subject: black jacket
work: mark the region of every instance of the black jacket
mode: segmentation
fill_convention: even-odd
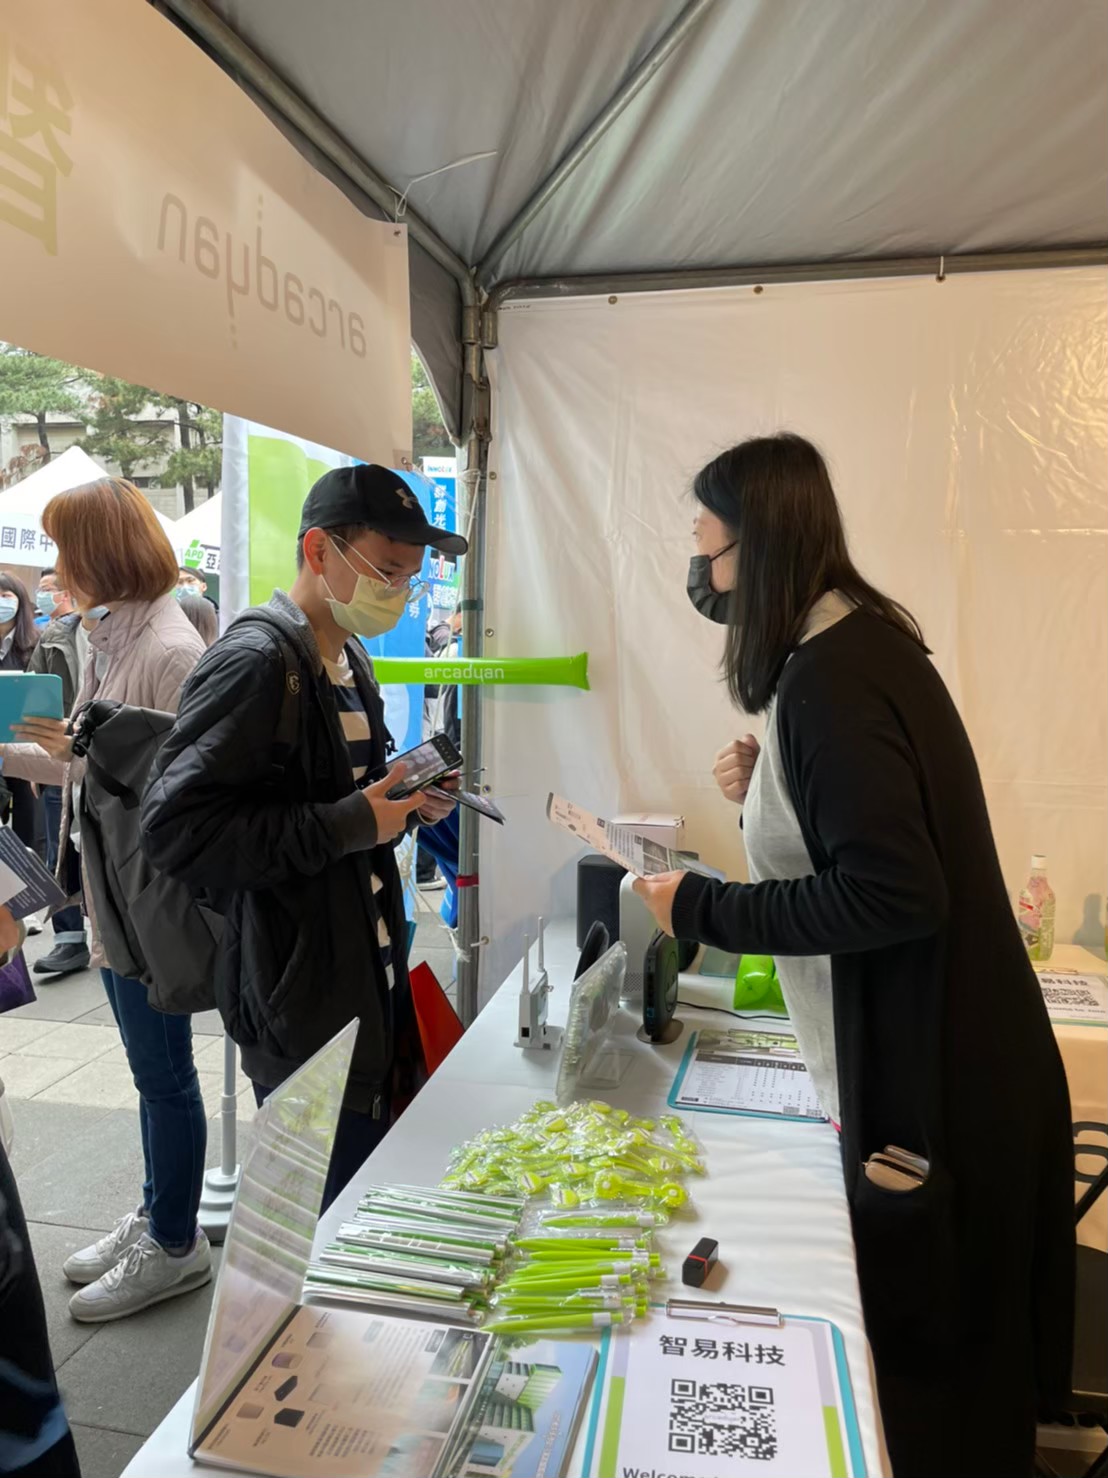
[[[809,878],[725,886],[690,874],[676,892],[674,933],[733,951],[782,955],[830,955],[845,1172],[866,1322],[873,1351],[895,1473],[950,1472],[952,1435],[965,1473],[1028,1472],[1036,1402],[1068,1392],[1073,1310],[1073,1154],[1067,1083],[1038,983],[1026,956],[1001,873],[975,758],[957,710],[934,667],[917,645],[880,619],[858,610],[800,647],[785,668],[778,690],[776,720],[789,789],[814,869]],[[890,1143],[928,1155],[932,1173],[923,1188],[903,1195],[877,1187],[861,1173],[865,1158]],[[980,1426],[975,1412],[997,1412],[997,1422]],[[1000,1435],[1015,1442],[1009,1467]]]
[[[279,623],[285,641],[263,621],[237,621],[204,656],[182,691],[176,725],[160,751],[143,804],[143,842],[151,863],[207,893],[226,920],[215,984],[217,1001],[228,1031],[241,1049],[244,1072],[261,1086],[276,1087],[356,1015],[361,1021],[346,1098],[347,1106],[376,1112],[389,1091],[394,1061],[394,1032],[410,1025],[410,996],[404,959],[407,924],[393,846],[378,845],[373,810],[353,782],[350,760],[331,687],[309,624],[297,606],[279,592],[264,612]],[[385,763],[387,734],[382,701],[366,651],[353,639],[346,648],[373,734],[372,774]],[[291,748],[277,743],[286,684],[299,685],[299,722]],[[379,905],[394,945],[394,988],[390,991],[376,939]],[[374,872],[385,885],[375,899],[370,882]],[[299,667],[288,668],[290,649]]]
[[[82,618],[78,612],[52,620],[44,627],[27,663],[27,672],[50,673],[61,677],[63,688],[63,710],[66,715],[71,713],[81,685],[82,673],[77,644],[77,629]]]

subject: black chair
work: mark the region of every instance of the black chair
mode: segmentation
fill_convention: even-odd
[[[1108,1436],[1108,1253],[1079,1244],[1077,1248],[1075,1337],[1072,1390],[1062,1410],[1045,1415],[1043,1420],[1067,1426],[1098,1427]],[[1108,1189],[1108,1169],[1107,1165],[1075,1203],[1075,1225]],[[1085,1478],[1105,1478],[1108,1473],[1108,1450],[1107,1446],[1085,1472]],[[1058,1478],[1056,1470],[1037,1452],[1035,1469],[1046,1478]]]

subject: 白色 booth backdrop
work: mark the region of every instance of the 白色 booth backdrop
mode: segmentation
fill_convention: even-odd
[[[486,653],[590,651],[590,694],[493,688],[484,692],[486,759],[511,826],[483,840],[483,987],[495,986],[514,962],[535,913],[573,909],[573,844],[542,818],[549,787],[601,812],[650,809],[683,813],[690,845],[735,876],[744,876],[737,809],[721,799],[710,774],[716,749],[751,726],[731,709],[718,677],[723,634],[693,611],[684,591],[694,507],[687,493],[697,467],[740,437],[788,428],[813,438],[828,456],[855,554],[867,576],[914,611],[967,724],[983,775],[1005,877],[1017,890],[1034,851],[1046,852],[1058,901],[1057,937],[1103,944],[1102,892],[1107,874],[1105,785],[1108,574],[1104,472],[1108,454],[1108,376],[1103,273],[1094,268],[792,284],[503,304],[491,366],[495,390],[486,581]]]

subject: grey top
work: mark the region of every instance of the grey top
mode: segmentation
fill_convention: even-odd
[[[743,810],[743,835],[751,882],[811,876],[813,869],[786,781],[785,769],[779,746],[775,699],[767,711],[765,734]],[[829,956],[779,957],[775,961],[783,996],[804,1059],[823,1110],[837,1125],[840,1121],[832,1000],[832,974]],[[813,607],[802,641],[807,641],[848,615],[853,608],[838,592],[830,592]]]

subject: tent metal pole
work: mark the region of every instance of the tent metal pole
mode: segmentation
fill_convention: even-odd
[[[985,253],[922,257],[854,259],[827,262],[682,269],[506,280],[489,290],[488,306],[494,309],[508,300],[604,295],[788,283],[929,275],[938,277],[941,262],[944,277],[976,272],[1101,266],[1108,262],[1108,243],[1093,246],[1034,251]]]
[[[689,0],[676,20],[605,105],[520,210],[495,239],[476,268],[477,280],[486,286],[490,283],[492,270],[531,222],[536,217],[643,88],[648,84],[674,51],[678,48],[714,0]]]
[[[462,645],[464,657],[479,657],[483,652],[484,628],[485,538],[485,499],[490,423],[489,388],[485,372],[484,346],[494,342],[495,322],[478,303],[478,291],[471,278],[468,290],[463,290],[463,398],[464,470],[461,482],[465,490],[462,528],[470,540],[462,571]],[[472,810],[460,807],[459,817],[457,1010],[464,1028],[468,1028],[477,1016],[481,941],[479,869],[480,865],[479,816]],[[482,763],[483,692],[479,685],[465,687],[461,696],[461,747],[468,766],[478,771]]]
[[[394,220],[397,201],[402,192],[395,188],[352,149],[231,27],[202,0],[163,0],[166,5],[229,67],[286,119],[383,212],[385,220]],[[469,267],[419,214],[408,206],[404,218],[410,237],[461,283],[470,282]]]

